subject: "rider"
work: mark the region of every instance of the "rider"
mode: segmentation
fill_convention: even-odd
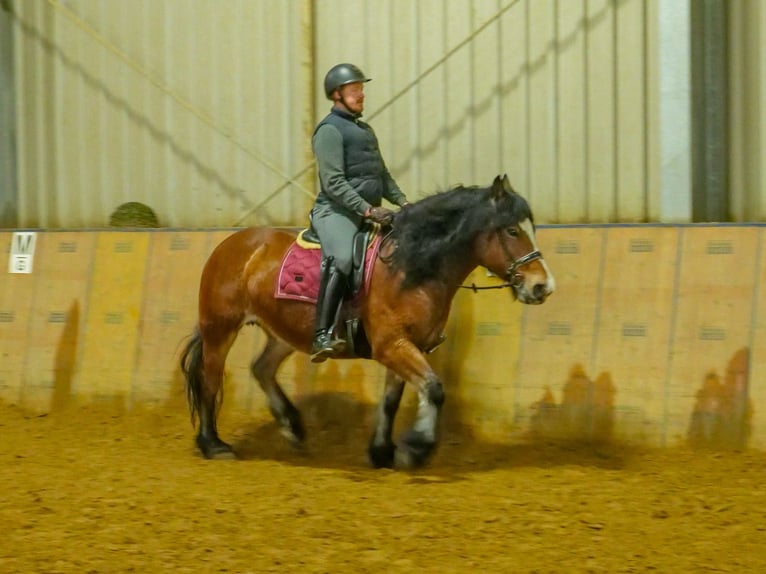
[[[382,197],[399,206],[407,204],[407,199],[390,174],[381,155],[376,135],[368,124],[360,120],[364,107],[364,84],[370,80],[356,65],[343,63],[330,68],[324,79],[325,95],[334,102],[331,111],[316,127],[312,140],[312,145],[317,164],[321,188],[311,212],[312,225],[319,237],[322,249],[322,266],[316,314],[315,333],[311,351],[311,361],[320,363],[332,356],[345,345],[345,341],[329,335],[343,297],[352,264],[352,246],[354,236],[365,218],[381,225],[391,225],[394,212],[381,206]]]

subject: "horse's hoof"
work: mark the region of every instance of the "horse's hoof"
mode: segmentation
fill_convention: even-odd
[[[370,445],[368,449],[368,460],[370,465],[374,468],[394,468],[396,448],[394,444],[387,444],[385,445]]]
[[[280,434],[287,438],[290,443],[294,445],[301,443],[305,440],[306,433],[300,412],[291,402],[288,401],[271,404],[269,408],[272,415],[277,423]]]
[[[295,409],[286,416],[281,419],[281,423],[280,430],[281,434],[287,438],[293,446],[298,446],[305,442],[306,432],[299,410]]]
[[[406,433],[401,442],[401,446],[395,451],[395,468],[412,469],[419,468],[425,465],[435,450],[436,443],[428,439],[420,432],[411,430]]]
[[[216,450],[210,453],[206,458],[216,460],[236,460],[237,458],[236,454],[231,449],[227,450],[222,449],[220,450]]]
[[[289,442],[292,447],[298,449],[303,449],[304,445],[304,439],[305,437],[303,432],[296,433],[291,427],[280,427],[280,434],[286,438]]]
[[[236,456],[231,446],[218,438],[210,439],[199,437],[197,439],[197,444],[203,457],[207,459],[226,460],[236,459]]]
[[[394,469],[410,470],[422,466],[414,456],[413,454],[406,449],[399,449],[395,452]]]

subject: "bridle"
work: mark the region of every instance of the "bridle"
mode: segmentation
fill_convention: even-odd
[[[505,255],[509,262],[505,272],[504,283],[490,286],[476,286],[474,282],[470,285],[459,285],[458,288],[470,289],[476,292],[480,290],[508,288],[518,287],[523,280],[523,276],[517,272],[519,268],[532,262],[543,258],[542,253],[538,250],[532,251],[517,259],[514,258],[501,236],[502,230],[497,231],[499,241]],[[389,263],[391,259],[392,254],[385,256],[382,254],[384,245],[388,243],[391,238],[393,231],[393,227],[382,237],[378,258],[385,263]]]
[[[488,286],[477,286],[473,283],[470,285],[459,285],[460,288],[472,289],[475,292],[480,290],[518,287],[523,280],[523,275],[517,272],[519,268],[536,260],[542,259],[542,254],[539,250],[532,251],[517,259],[514,258],[501,236],[502,230],[497,231],[499,241],[505,255],[509,261],[504,278],[504,283],[498,285]]]

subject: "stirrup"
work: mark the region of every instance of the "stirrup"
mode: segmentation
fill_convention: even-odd
[[[325,361],[330,358],[334,358],[336,352],[332,349],[326,348],[322,348],[311,355],[310,359],[312,363],[321,363]]]
[[[312,343],[311,358],[311,362],[318,363],[323,362],[329,358],[333,358],[338,353],[344,349],[346,343],[344,340],[340,339],[331,338],[329,334],[325,332],[317,335]]]

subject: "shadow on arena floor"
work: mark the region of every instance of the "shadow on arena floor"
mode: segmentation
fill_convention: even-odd
[[[241,423],[233,432],[232,443],[239,458],[243,460],[271,460],[298,466],[359,471],[369,467],[366,457],[367,444],[372,431],[375,414],[374,406],[358,402],[351,395],[343,393],[324,393],[307,397],[296,403],[303,416],[307,432],[306,445],[301,449],[293,448],[280,433],[276,422],[266,419]],[[622,469],[629,459],[640,454],[640,448],[634,445],[538,440],[523,442],[488,441],[474,436],[467,426],[450,415],[450,406],[445,405],[440,445],[429,465],[413,473],[456,479],[463,473],[530,467],[586,466],[607,469]],[[414,416],[414,406],[403,405],[397,417],[394,438],[409,426]]]

